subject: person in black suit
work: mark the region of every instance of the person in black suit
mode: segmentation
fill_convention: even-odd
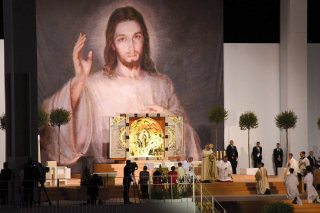
[[[129,194],[131,182],[133,181],[132,177],[132,173],[133,173],[132,169],[130,165],[131,165],[131,161],[129,160],[126,161],[126,166],[124,168],[124,174],[123,181],[124,189],[123,194],[124,204],[132,203],[129,200]]]
[[[23,185],[24,203],[27,206],[32,206],[33,203],[35,182],[35,175],[33,166],[33,162],[31,157],[29,157],[27,161],[27,164],[24,165],[24,174]]]
[[[313,151],[311,151],[310,150],[309,155],[307,158],[309,159],[310,165],[312,168],[316,165],[316,159],[313,155]]]
[[[87,190],[87,194],[90,199],[90,204],[95,206],[96,202],[99,192],[99,186],[103,185],[103,182],[101,177],[96,174],[94,174],[88,181]]]
[[[230,144],[227,146],[226,153],[227,157],[228,155],[228,159],[230,162],[232,167],[233,173],[234,174],[236,174],[237,162],[238,156],[238,152],[236,146],[234,146],[234,141],[232,140],[230,140]]]
[[[280,167],[282,167],[283,161],[283,151],[280,147],[280,143],[278,143],[275,145],[278,147],[273,150],[273,158],[275,166],[275,174],[278,175],[278,170],[276,170]]]
[[[8,202],[9,196],[8,198],[9,192],[9,182],[11,179],[11,172],[12,174],[10,167],[9,169],[9,164],[8,162],[4,162],[3,165],[3,169],[1,170],[0,177],[0,198],[2,201],[2,203],[0,203],[5,205],[9,203]]]
[[[262,147],[260,146],[260,142],[256,142],[256,146],[254,148],[253,146],[252,157],[253,155],[254,168],[258,168],[259,163],[261,163],[262,159]]]

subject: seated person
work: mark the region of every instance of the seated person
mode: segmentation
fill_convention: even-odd
[[[220,161],[217,166],[219,170],[219,181],[224,182],[232,182],[232,167],[230,161],[228,161],[228,157],[226,156],[224,156],[223,160]]]
[[[177,182],[178,174],[175,170],[175,166],[173,166],[172,165],[171,170],[168,174],[168,182],[171,183],[175,184]]]
[[[187,176],[187,179],[189,183],[191,183],[193,178],[195,175],[193,165],[192,166],[193,156],[192,158],[191,156],[186,159],[188,160],[185,160],[182,167],[183,167],[186,172]]]
[[[144,170],[139,173],[139,182],[141,190],[142,196],[142,198],[147,198],[148,196],[148,186],[149,176],[150,176],[148,171],[147,170],[147,166],[144,166],[143,169]]]
[[[187,175],[185,170],[182,166],[182,163],[180,162],[179,161],[177,170],[178,176],[178,182],[181,183],[188,181],[186,179]]]
[[[88,182],[87,193],[90,199],[90,204],[95,206],[96,202],[99,192],[99,186],[103,185],[102,178],[96,174],[94,174],[89,180]]]
[[[158,170],[160,169],[156,169],[156,170],[153,174],[153,185],[157,188],[161,189],[162,187],[162,173]]]

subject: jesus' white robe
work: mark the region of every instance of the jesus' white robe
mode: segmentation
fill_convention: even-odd
[[[224,161],[220,161],[217,166],[219,170],[219,181],[232,181],[232,176],[231,178],[232,172],[232,167],[230,162],[229,161],[225,162]]]
[[[203,181],[210,180],[217,180],[218,178],[218,170],[216,160],[214,153],[211,149],[209,150],[204,149],[202,152],[202,161],[201,174],[201,178]]]
[[[299,182],[298,181],[297,177],[293,174],[289,174],[286,178],[284,183],[286,187],[287,197],[290,200],[294,200],[296,198],[297,203],[300,205],[302,205],[302,200],[301,202],[300,195],[298,189]]]
[[[105,75],[102,71],[91,75],[87,79],[80,98],[77,108],[73,111],[71,106],[70,93],[71,80],[66,83],[62,88],[51,97],[45,100],[43,104],[43,109],[49,113],[54,109],[59,108],[63,108],[71,112],[71,120],[68,124],[61,126],[60,142],[61,146],[61,163],[66,165],[76,162],[81,156],[86,155],[94,156],[96,162],[103,162],[109,153],[103,153],[103,144],[109,144],[109,116],[118,116],[122,113],[148,113],[143,111],[147,106],[156,105],[161,107],[166,111],[161,113],[179,116],[183,116],[184,120],[184,158],[191,155],[196,160],[200,160],[200,141],[198,136],[190,124],[187,115],[176,94],[171,80],[166,76],[159,73],[153,75],[144,71],[140,79],[133,79],[116,72],[112,77]],[[58,128],[48,127],[41,136],[41,145],[50,160],[58,160]]]
[[[319,202],[320,202],[319,196],[313,185],[313,177],[312,173],[309,172],[304,178],[304,182],[306,185],[306,190],[308,203],[313,203],[314,201]]]

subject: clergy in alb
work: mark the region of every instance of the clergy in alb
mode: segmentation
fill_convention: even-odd
[[[82,55],[82,51],[87,41],[87,36],[81,33],[74,47],[73,54],[73,60],[75,76],[64,85],[60,90],[44,101],[43,108],[48,113],[57,108],[63,108],[71,112],[71,121],[61,127],[60,137],[61,149],[61,164],[71,164],[77,161],[81,156],[86,155],[94,156],[96,162],[103,162],[108,153],[103,153],[102,144],[109,144],[109,117],[119,115],[123,113],[160,113],[173,116],[183,116],[184,122],[184,159],[188,156],[193,156],[195,160],[200,160],[200,139],[190,124],[186,112],[181,104],[170,79],[156,70],[150,55],[149,35],[142,15],[135,9],[131,7],[117,8],[111,15],[106,29],[106,45],[104,51],[105,64],[103,70],[90,75],[92,66],[93,52],[89,52],[86,60]],[[57,141],[58,129],[49,126],[41,136],[41,146],[50,159],[57,160],[59,154]]]
[[[185,160],[182,167],[183,167],[183,168],[186,172],[187,176],[187,180],[190,184],[193,180],[193,177],[195,177],[194,168],[192,164],[193,159],[194,158],[190,156],[186,159],[188,160]]]
[[[259,168],[255,175],[255,176],[257,183],[257,192],[259,195],[266,194],[270,194],[270,188],[267,175],[267,171],[264,167],[264,162],[263,164],[262,162],[258,164],[258,168]]]
[[[285,176],[290,174],[290,171],[289,171],[291,168],[294,169],[294,173],[293,173],[296,177],[297,175],[298,174],[300,170],[299,169],[299,165],[297,161],[298,160],[295,160],[292,153],[289,153],[289,157],[288,162],[286,166]]]
[[[231,182],[232,180],[232,168],[231,164],[228,160],[228,157],[226,156],[225,155],[223,161],[220,161],[217,166],[219,170],[219,181],[224,182]]]
[[[201,176],[201,180],[204,181],[210,181],[217,180],[218,178],[218,170],[216,161],[216,157],[214,153],[210,148],[209,145],[206,145],[204,150],[202,152],[202,159]]]
[[[178,164],[178,167],[176,171],[177,171],[178,175],[178,182],[186,182],[186,180],[187,174],[185,170],[182,166],[183,165],[180,161]]]
[[[312,202],[320,203],[320,201],[318,193],[315,189],[313,185],[313,177],[312,172],[311,174],[312,168],[309,166],[307,166],[306,169],[306,176],[304,178],[304,182],[306,185],[306,190],[308,203],[314,203]]]
[[[302,205],[302,201],[301,201],[299,192],[298,188],[299,182],[296,175],[294,175],[294,169],[292,168],[289,169],[290,174],[286,176],[285,181],[284,183],[286,187],[287,197],[288,199],[292,201],[292,203],[296,203],[300,205]]]

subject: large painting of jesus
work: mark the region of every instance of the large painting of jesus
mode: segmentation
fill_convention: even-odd
[[[109,117],[127,113],[159,113],[171,116],[182,116],[184,123],[184,146],[183,157],[192,156],[196,160],[200,160],[201,139],[210,140],[211,130],[206,114],[213,105],[223,105],[223,79],[221,61],[222,44],[221,19],[221,0],[196,3],[190,0],[184,1],[135,1],[128,5],[126,1],[65,1],[57,1],[37,0],[39,100],[43,109],[49,113],[55,108],[63,108],[71,111],[71,122],[61,128],[61,163],[68,165],[76,163],[81,156],[87,155],[94,156],[96,162],[103,162],[110,157],[104,148],[109,142]],[[41,134],[41,147],[47,159],[57,159],[59,154],[57,142],[58,133],[56,129],[48,127]],[[147,151],[149,130],[145,129],[137,135],[143,149],[132,151],[132,155],[145,155]],[[159,144],[164,134],[159,126],[157,134]],[[160,146],[151,152],[162,151]],[[169,19],[168,14],[175,15]],[[132,127],[138,124],[133,121]],[[68,11],[67,17],[62,15]]]

